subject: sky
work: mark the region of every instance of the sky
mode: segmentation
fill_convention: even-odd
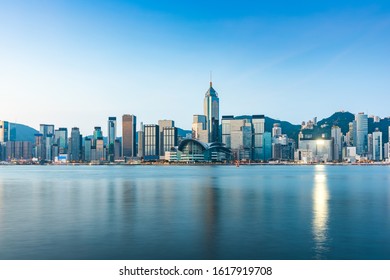
[[[152,124],[161,119],[173,119],[178,127],[190,130],[193,114],[203,114],[203,98],[209,86],[211,70],[213,85],[220,98],[220,115],[264,114],[270,117],[289,121],[296,124],[317,117],[321,119],[341,110],[354,113],[363,112],[384,117],[390,116],[389,100],[390,86],[390,1],[301,1],[203,1],[169,1],[165,0],[103,1],[0,0],[0,119],[25,124],[37,129],[41,123],[53,124],[57,127],[79,127],[84,136],[91,134],[94,126],[100,126],[106,134],[108,116],[117,116],[119,128],[122,114],[136,114],[138,123]]]

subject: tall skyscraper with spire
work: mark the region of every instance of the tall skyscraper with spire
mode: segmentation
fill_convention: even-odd
[[[211,142],[220,142],[219,137],[219,100],[217,92],[216,92],[212,86],[212,81],[210,81],[210,87],[206,93],[205,95],[204,102],[204,114],[206,117],[208,136],[208,141]]]

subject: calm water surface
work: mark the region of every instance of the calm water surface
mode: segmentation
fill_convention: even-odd
[[[390,166],[242,166],[238,168],[230,166],[7,166],[0,166],[0,259],[390,259]]]

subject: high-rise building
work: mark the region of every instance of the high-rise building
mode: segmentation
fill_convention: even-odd
[[[367,115],[363,113],[358,113],[360,114],[355,115],[354,126],[353,125],[354,135],[353,139],[354,141],[354,146],[356,146],[356,153],[359,155],[366,155],[368,152],[368,119]]]
[[[67,154],[68,146],[68,132],[67,128],[60,128],[57,130],[55,130],[54,135],[54,143],[58,145],[59,150],[59,154]]]
[[[209,134],[207,128],[207,119],[205,115],[193,115],[192,132],[192,138],[198,140],[202,142],[207,143],[209,142]]]
[[[380,132],[377,128],[376,131],[374,131],[372,135],[373,141],[372,152],[373,160],[376,161],[382,161],[383,159],[383,155],[382,151],[383,149],[382,136],[382,132]]]
[[[81,148],[82,140],[81,142],[82,137],[80,133],[79,128],[75,127],[73,127],[71,131],[70,146],[69,148],[70,152],[70,158],[69,156],[70,161],[72,161],[77,162],[81,160]]]
[[[205,95],[204,102],[204,115],[206,116],[206,120],[208,135],[208,142],[219,142],[219,100],[217,92],[213,89],[212,84],[212,82],[210,82],[210,86],[208,90]]]
[[[160,133],[160,137],[159,141],[160,143],[160,156],[164,156],[166,152],[171,150],[171,148],[177,146],[178,142],[178,136],[177,129],[174,125],[174,121],[172,120],[159,120],[158,123]]]
[[[101,137],[99,137],[96,141],[96,160],[102,162],[106,160],[106,155],[103,138]]]
[[[264,160],[263,139],[263,135],[265,131],[265,119],[264,115],[253,115],[252,118],[253,132],[252,139],[253,151],[253,155],[252,153],[253,160]]]
[[[149,125],[144,125],[144,155],[144,159],[147,160],[155,160],[159,158],[159,126],[154,124],[147,124]]]
[[[55,131],[54,130],[54,125],[42,124],[40,124],[40,132],[43,136],[43,138],[45,138],[49,135],[54,135]]]
[[[32,153],[32,143],[28,141],[10,141],[6,142],[6,159],[11,160],[15,160],[13,159],[20,160],[27,160],[31,159]]]
[[[95,146],[96,146],[96,142],[98,138],[103,138],[103,134],[100,126],[96,126],[95,128],[94,126],[93,139],[92,138],[93,142],[92,145]]]
[[[226,148],[230,148],[232,152],[234,158],[240,160],[250,160],[252,157],[252,124],[250,120],[244,119],[236,119],[232,116],[222,116],[222,141],[226,146]]]
[[[9,122],[5,121],[0,121],[0,143],[3,143],[9,141],[10,135]]]
[[[92,139],[88,137],[86,137],[84,143],[84,160],[85,162],[89,162],[93,159],[91,157],[92,143]]]
[[[34,155],[38,160],[44,160],[45,158],[45,152],[44,139],[43,134],[39,133],[38,133],[33,136],[35,136],[35,140]]]
[[[334,151],[333,159],[336,161],[340,161],[342,158],[342,137],[341,128],[337,126],[333,126],[331,130],[331,136],[333,139],[334,147],[333,151]]]
[[[137,153],[136,148],[136,116],[126,114],[122,116],[122,155],[125,159],[128,158],[136,157]]]
[[[109,117],[108,120],[108,144],[113,144],[115,142],[116,136],[117,124],[116,117]]]
[[[281,128],[279,123],[275,123],[273,126],[272,131],[272,137],[276,137],[282,135],[282,128]]]
[[[108,122],[108,160],[111,162],[113,162],[115,158],[115,149],[116,131],[116,126],[117,128],[116,121],[116,117],[109,117]]]

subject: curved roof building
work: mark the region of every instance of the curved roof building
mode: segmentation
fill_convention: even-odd
[[[165,159],[172,161],[174,160],[181,161],[221,161],[230,160],[232,154],[230,149],[225,147],[225,144],[216,142],[210,143],[204,143],[198,140],[194,139],[184,139],[179,145],[176,152],[177,158],[174,159],[171,157]]]

